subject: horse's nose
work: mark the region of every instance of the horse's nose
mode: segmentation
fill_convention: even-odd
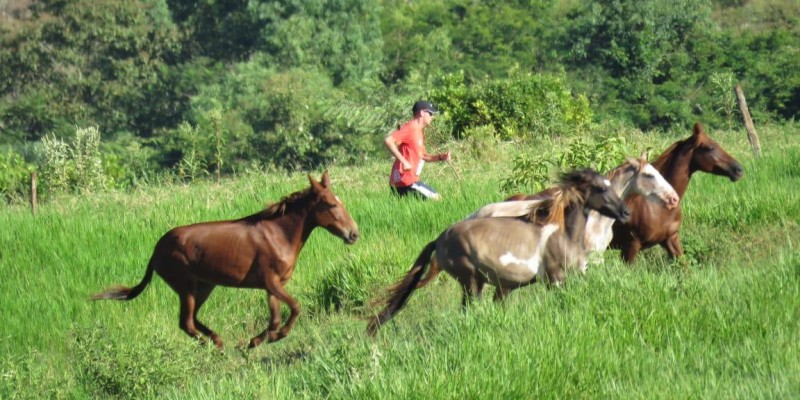
[[[356,230],[352,230],[354,231],[350,231],[346,238],[347,242],[350,244],[354,243],[358,240],[360,236],[358,231]]]
[[[730,178],[732,181],[736,181],[740,179],[744,174],[744,170],[740,163],[733,163],[730,168],[731,175]]]
[[[672,209],[678,206],[680,200],[678,195],[676,194],[672,194],[668,197],[667,202],[667,207],[668,209]]]
[[[628,207],[624,205],[620,211],[620,216],[619,220],[622,222],[626,222],[629,220],[631,213]]]

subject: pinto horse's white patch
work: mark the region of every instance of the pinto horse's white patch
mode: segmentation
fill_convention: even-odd
[[[501,256],[500,255],[499,261],[503,266],[507,266],[510,264],[517,264],[525,266],[534,274],[539,275],[539,270],[542,260],[542,254],[550,236],[559,229],[557,224],[548,224],[543,227],[541,231],[541,235],[533,254],[529,259],[521,259],[510,252],[507,252]]]

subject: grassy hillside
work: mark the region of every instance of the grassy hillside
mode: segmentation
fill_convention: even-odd
[[[696,174],[683,201],[684,221],[682,235],[686,258],[671,263],[660,249],[650,249],[631,266],[619,263],[616,252],[607,252],[605,266],[590,269],[586,276],[572,276],[563,290],[548,290],[539,284],[515,292],[503,306],[484,301],[462,311],[458,286],[444,274],[437,283],[417,292],[404,310],[373,339],[364,335],[365,302],[403,274],[425,243],[481,205],[503,198],[498,184],[512,170],[510,161],[516,152],[550,152],[552,143],[531,149],[503,143],[492,146],[447,145],[455,154],[455,172],[444,164],[427,165],[424,179],[446,195],[441,203],[402,201],[387,196],[388,159],[360,168],[330,168],[334,188],[360,226],[363,239],[351,247],[321,229],[313,234],[302,254],[288,289],[304,307],[294,331],[283,341],[245,352],[236,347],[266,327],[268,313],[263,291],[218,288],[199,316],[227,342],[225,353],[193,343],[177,326],[178,301],[159,277],[134,302],[88,302],[88,296],[111,284],[133,285],[141,279],[155,241],[171,227],[200,221],[241,217],[308,185],[304,175],[251,174],[216,183],[142,189],[133,193],[61,198],[42,205],[38,216],[21,207],[0,209],[0,319],[5,327],[0,338],[0,398],[337,398],[795,398],[800,396],[800,202],[800,141],[796,128],[764,127],[760,131],[764,157],[753,159],[742,132],[708,132],[745,165],[746,177],[736,184],[719,177]],[[690,132],[649,135],[627,132],[633,155],[651,145],[655,154]]]

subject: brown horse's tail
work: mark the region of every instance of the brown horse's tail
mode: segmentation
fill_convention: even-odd
[[[148,265],[145,275],[139,284],[131,288],[120,286],[108,287],[104,292],[96,294],[91,297],[92,300],[104,300],[108,299],[121,300],[132,300],[142,293],[152,279],[154,268],[154,263],[152,260]]]
[[[377,331],[379,327],[388,321],[398,312],[402,309],[412,293],[417,287],[417,285],[429,264],[436,245],[436,239],[425,246],[409,271],[403,279],[387,289],[389,294],[385,302],[386,306],[384,310],[370,320],[366,331],[370,335],[374,335]]]

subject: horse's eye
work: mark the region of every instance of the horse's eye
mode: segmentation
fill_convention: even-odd
[[[643,176],[647,179],[653,179],[655,178],[654,175],[647,173],[643,174]]]

